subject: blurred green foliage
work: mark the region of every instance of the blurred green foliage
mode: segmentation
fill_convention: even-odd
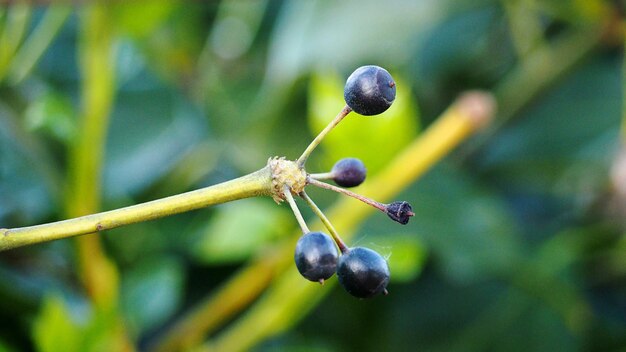
[[[361,157],[372,176],[424,129],[464,90],[479,88],[495,92],[500,108],[496,121],[480,135],[466,143],[398,197],[412,202],[416,215],[408,226],[396,226],[378,213],[356,229],[353,243],[373,248],[389,258],[392,274],[391,295],[360,302],[334,286],[318,288],[327,295],[319,305],[302,300],[295,309],[309,314],[302,320],[285,324],[293,327],[256,345],[254,350],[333,351],[451,351],[614,351],[626,349],[626,199],[618,156],[624,150],[624,37],[623,2],[606,0],[356,1],[219,1],[201,2],[172,1],[113,2],[103,14],[114,40],[108,53],[114,64],[114,94],[102,166],[102,210],[117,208],[221,182],[262,167],[271,155],[296,158],[312,137],[343,107],[341,83],[356,66],[373,63],[387,68],[398,81],[398,99],[383,117],[351,116],[327,138],[308,163],[309,172],[325,172],[339,157]],[[113,312],[98,308],[82,286],[72,239],[0,253],[0,351],[77,351],[117,349],[117,315],[122,316],[124,333],[139,350],[149,349],[189,310],[214,292],[249,261],[280,256],[273,244],[288,239],[296,226],[287,208],[267,199],[246,200],[101,233],[105,250],[120,274],[119,303]],[[81,131],[81,115],[86,108],[84,73],[79,59],[89,49],[81,16],[95,4],[34,6],[18,2],[0,7],[0,227],[26,226],[64,218],[63,203],[84,195],[68,194],[69,153]],[[335,195],[311,190],[322,209],[333,202]]]

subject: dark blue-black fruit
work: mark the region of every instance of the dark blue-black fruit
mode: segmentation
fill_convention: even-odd
[[[335,163],[331,171],[335,183],[340,186],[345,187],[354,187],[359,185],[366,179],[366,168],[362,161],[356,158],[344,158]]]
[[[322,282],[330,277],[336,272],[337,259],[339,255],[337,248],[332,238],[327,234],[320,232],[309,232],[300,237],[296,245],[294,258],[296,266],[302,276],[311,281],[324,283]]]
[[[337,272],[339,283],[352,295],[361,298],[368,298],[381,293],[386,293],[386,287],[389,283],[390,273],[387,262],[380,254],[370,249],[362,247],[354,247],[343,253],[339,259],[337,266]]]
[[[389,72],[378,66],[371,65],[359,67],[348,78],[344,90],[344,97],[347,104],[352,110],[361,115],[376,115],[385,111],[390,107],[394,100],[396,95],[396,84]]]
[[[405,201],[397,201],[387,205],[386,210],[387,215],[393,220],[401,224],[406,225],[409,221],[410,217],[414,216],[411,205]]]

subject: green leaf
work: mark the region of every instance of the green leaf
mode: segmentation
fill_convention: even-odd
[[[127,83],[117,99],[112,115],[107,140],[107,149],[104,173],[104,181],[107,196],[112,198],[140,192],[151,186],[174,167],[184,156],[186,152],[206,138],[208,134],[205,118],[199,110],[186,98],[161,82],[149,73],[143,72]]]
[[[162,0],[158,1],[140,2],[135,3],[131,2],[125,2],[118,5],[122,6],[115,6],[116,22],[117,26],[126,34],[138,39],[142,39],[154,34],[154,33],[162,23],[166,21],[171,13],[178,5],[175,1]]]
[[[11,111],[0,104],[0,219],[5,227],[13,219],[21,219],[24,223],[33,222],[45,217],[54,210],[55,196],[54,192],[60,179],[56,169],[53,165],[54,161],[48,150],[35,138],[25,133]]]
[[[354,68],[365,60],[389,64],[404,63],[407,57],[422,41],[426,32],[443,14],[448,1],[425,0],[415,1],[386,2],[382,12],[378,1],[360,1],[357,6],[351,2],[323,1],[293,1],[285,3],[281,8],[279,20],[275,24],[267,56],[268,68],[268,78],[276,85],[288,84],[296,78],[318,67],[328,67],[340,64],[344,67]]]
[[[456,281],[469,282],[494,273],[510,270],[519,258],[522,249],[518,240],[513,219],[506,211],[506,203],[488,189],[482,188],[479,183],[462,173],[459,169],[442,164],[420,181],[420,193],[413,198],[420,200],[412,205],[416,214],[411,225],[415,232],[423,236],[425,242],[437,256],[439,264],[445,273]]]
[[[33,325],[33,338],[38,351],[43,352],[55,352],[61,349],[67,352],[80,351],[82,329],[73,322],[67,307],[62,298],[57,295],[49,295],[44,299],[42,308]]]
[[[255,199],[247,199],[218,207],[217,213],[213,219],[202,231],[201,236],[196,245],[193,253],[196,259],[205,263],[230,263],[244,260],[254,253],[262,246],[277,238],[284,236],[291,227],[287,225],[290,218],[285,207],[279,207],[267,200]]]
[[[76,135],[75,113],[70,100],[66,97],[58,93],[50,92],[42,95],[34,100],[28,107],[25,113],[25,120],[27,128],[31,131],[40,131],[51,136],[67,145]]]
[[[161,256],[148,258],[132,268],[124,278],[122,285],[122,303],[128,324],[136,332],[146,331],[157,326],[165,321],[179,306],[183,296],[184,266],[178,261],[171,258],[165,258]]]
[[[416,135],[418,116],[417,109],[410,94],[410,86],[399,77],[394,75],[397,85],[397,96],[393,105],[385,112],[378,116],[362,116],[352,112],[325,138],[321,144],[326,154],[323,163],[326,168],[330,168],[339,159],[346,157],[354,157],[359,158],[366,164],[368,171],[373,172],[378,170],[384,165]],[[343,93],[344,81],[334,72],[316,72],[311,78],[309,89],[309,108],[308,115],[310,128],[315,135],[320,132],[344,106]]]
[[[15,351],[15,350],[11,348],[1,340],[0,341],[0,352],[11,352]]]
[[[619,58],[600,57],[590,60],[579,67],[555,86],[544,93],[537,102],[521,112],[516,121],[505,125],[486,147],[481,161],[483,168],[487,170],[489,178],[506,188],[519,190],[532,188],[536,191],[561,195],[574,195],[604,188],[606,178],[619,137],[623,103],[622,62]]]
[[[120,351],[126,349],[126,342],[120,330],[120,323],[118,312],[114,309],[95,309],[89,317],[90,320],[81,336],[82,343],[79,349],[82,352]]]

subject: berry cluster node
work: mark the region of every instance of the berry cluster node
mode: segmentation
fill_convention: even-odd
[[[352,295],[359,298],[366,298],[388,293],[386,288],[391,278],[387,260],[374,250],[362,247],[349,248],[343,241],[331,223],[304,190],[305,186],[311,185],[334,191],[357,199],[385,213],[393,220],[405,225],[414,214],[409,203],[403,201],[384,204],[343,188],[359,186],[365,179],[367,171],[363,162],[355,158],[345,158],[338,161],[329,172],[308,175],[304,167],[307,159],[311,153],[320,143],[322,139],[352,111],[362,115],[377,115],[387,110],[394,101],[396,94],[396,84],[390,74],[382,67],[370,65],[358,68],[349,77],[344,88],[344,97],[347,104],[332,121],[315,138],[296,161],[287,160],[283,157],[269,158],[268,164],[272,174],[273,192],[272,196],[277,203],[287,201],[291,207],[303,233],[296,245],[294,256],[296,267],[302,276],[308,280],[322,284],[336,273],[340,284]],[[305,200],[329,231],[330,235],[320,232],[312,232],[299,210],[292,193]],[[322,182],[322,180],[333,180],[338,186]]]
[[[273,157],[268,160],[268,166],[270,167],[273,189],[272,196],[276,203],[280,203],[286,199],[283,193],[284,185],[288,186],[293,194],[297,194],[301,193],[306,185],[306,181],[307,177],[306,172],[303,168],[299,167],[295,161],[287,160],[283,157]]]

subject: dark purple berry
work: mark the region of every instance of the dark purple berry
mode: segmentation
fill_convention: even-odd
[[[416,215],[412,211],[412,207],[408,202],[404,201],[398,201],[387,205],[386,210],[387,215],[393,220],[401,224],[406,225],[409,221],[410,217]]]
[[[311,281],[323,283],[323,281],[329,278],[335,273],[336,269],[337,259],[339,255],[337,248],[332,238],[327,234],[320,232],[309,232],[300,237],[296,245],[294,259],[298,270],[302,276]]]
[[[347,104],[352,110],[361,115],[376,115],[385,111],[390,107],[394,100],[396,95],[396,84],[388,71],[378,66],[369,65],[360,67],[353,72],[347,80],[344,90],[344,97]]]
[[[343,187],[354,187],[359,185],[366,179],[366,168],[362,161],[356,158],[344,158],[335,163],[331,171],[333,175],[333,179],[336,184]]]
[[[361,298],[368,298],[380,293],[386,293],[386,287],[389,283],[390,273],[387,262],[380,254],[370,249],[362,247],[354,247],[345,252],[339,259],[337,267],[337,274],[340,284],[352,295]]]

